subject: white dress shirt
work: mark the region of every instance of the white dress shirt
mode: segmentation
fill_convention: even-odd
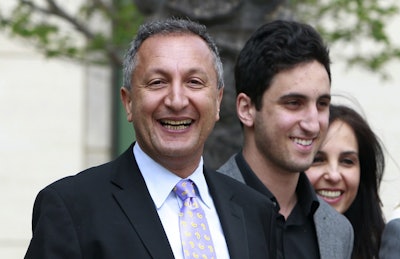
[[[150,194],[152,198],[172,249],[175,259],[184,259],[180,236],[179,227],[179,218],[178,214],[182,205],[182,201],[173,191],[174,186],[182,179],[157,163],[144,152],[136,142],[133,150],[137,163],[145,181]],[[199,195],[198,199],[205,213],[210,230],[217,258],[222,259],[229,258],[229,254],[225,239],[216,209],[214,205],[213,200],[209,193],[207,184],[203,172],[203,160],[202,157],[196,170],[186,179],[190,179],[196,184]]]

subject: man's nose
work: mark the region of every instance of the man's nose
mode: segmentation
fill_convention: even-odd
[[[174,83],[169,87],[167,95],[164,102],[166,106],[172,109],[177,111],[181,110],[187,106],[189,102],[189,100],[187,96],[187,90],[183,84],[177,82],[175,83]]]

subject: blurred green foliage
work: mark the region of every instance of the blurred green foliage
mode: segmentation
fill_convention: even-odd
[[[67,57],[76,60],[100,64],[121,65],[121,54],[133,37],[143,18],[131,0],[114,0],[108,4],[103,0],[85,0],[78,6],[72,7],[71,2],[51,0],[38,1],[30,0],[17,0],[8,13],[0,6],[0,30],[4,30],[12,36],[21,37],[25,39],[48,57]]]
[[[346,60],[348,65],[360,65],[369,70],[381,72],[382,77],[387,77],[384,71],[384,65],[391,60],[400,59],[400,49],[399,42],[394,43],[387,30],[391,26],[399,28],[400,24],[394,25],[395,19],[399,22],[400,9],[400,4],[395,0],[331,0],[291,0],[292,11],[298,18],[314,25],[323,36],[330,46],[337,45],[343,50],[342,57]]]
[[[15,36],[25,38],[48,57],[67,57],[88,62],[121,66],[121,54],[134,35],[139,24],[145,19],[135,6],[133,0],[85,0],[75,8],[66,8],[71,2],[51,0],[36,1],[32,0],[16,0],[10,11],[6,14],[5,10],[0,9],[0,29],[4,30]],[[330,46],[339,45],[343,50],[343,59],[350,65],[357,64],[374,71],[379,71],[385,76],[384,67],[391,59],[400,59],[400,47],[393,43],[387,32],[387,28],[395,17],[399,16],[399,4],[394,0],[387,0],[383,1],[375,0],[288,0],[288,2],[282,1],[282,5],[289,9],[294,18],[312,24],[319,30]]]

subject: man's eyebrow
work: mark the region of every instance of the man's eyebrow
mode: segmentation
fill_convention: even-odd
[[[298,93],[287,93],[289,94],[282,95],[279,99],[283,100],[284,99],[292,98],[303,99],[307,99],[308,97],[306,95]]]
[[[299,99],[306,100],[310,98],[306,95],[299,93],[289,93],[280,97],[279,100],[295,99]],[[324,94],[320,96],[318,96],[317,100],[321,100],[322,99],[331,101],[331,95],[329,94]]]
[[[327,99],[331,100],[332,96],[331,98],[331,94],[324,94],[320,96],[319,99]]]

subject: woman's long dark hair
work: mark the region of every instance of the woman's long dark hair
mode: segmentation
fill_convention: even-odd
[[[351,108],[341,105],[331,105],[330,112],[330,123],[337,120],[342,121],[351,127],[355,133],[358,145],[360,168],[360,183],[356,197],[349,209],[344,214],[352,224],[354,231],[354,246],[352,255],[352,259],[359,259],[378,258],[381,236],[385,223],[379,191],[380,184],[383,176],[385,165],[385,159],[383,149],[380,140],[374,133],[365,119],[357,112]]]

